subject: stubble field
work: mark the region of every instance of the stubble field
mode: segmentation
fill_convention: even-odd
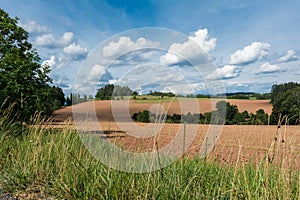
[[[205,138],[209,130],[213,126],[207,125],[203,125],[187,124],[184,131],[184,124],[169,124],[165,123],[151,124],[135,123],[130,121],[124,111],[124,107],[128,111],[125,105],[129,102],[129,113],[131,115],[135,112],[153,108],[153,105],[159,103],[136,103],[132,101],[120,101],[116,104],[112,104],[111,101],[92,101],[70,107],[66,107],[55,112],[54,119],[57,121],[63,121],[69,117],[73,122],[72,111],[75,115],[77,120],[76,129],[92,132],[99,135],[99,138],[109,140],[116,145],[128,151],[137,152],[147,152],[166,148],[170,151],[184,151],[186,156],[192,157],[199,156],[205,144]],[[219,139],[215,141],[215,147],[209,155],[209,159],[220,161],[222,163],[234,164],[239,163],[256,163],[264,160],[284,166],[300,166],[300,126],[286,126],[240,125],[219,126],[220,134]],[[246,110],[250,113],[262,108],[268,113],[271,113],[271,104],[266,100],[227,100],[232,104],[237,105],[240,111]],[[166,102],[158,104],[166,109],[168,114],[183,113],[180,107],[183,106],[179,100],[175,102]],[[208,99],[199,99],[198,103],[201,113],[210,111],[214,109],[215,103]],[[94,111],[97,117],[97,121],[82,120]],[[186,105],[192,104],[196,100],[185,100]],[[186,108],[184,112],[194,112]],[[114,120],[118,114],[118,120]],[[182,149],[186,146],[186,150]],[[59,126],[63,124],[58,123]]]

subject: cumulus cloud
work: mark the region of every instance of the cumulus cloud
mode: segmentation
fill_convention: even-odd
[[[55,56],[51,56],[49,60],[46,60],[42,62],[42,66],[46,66],[44,65],[51,67],[51,68],[55,66],[56,62],[55,59],[56,61],[56,57]]]
[[[116,42],[110,42],[107,46],[103,47],[103,56],[106,57],[110,58],[113,57],[119,57],[126,53],[130,51],[132,51],[145,48],[156,48],[160,46],[159,42],[154,42],[141,37],[142,38],[138,38],[135,42],[130,39],[132,38],[128,37],[120,37],[118,41]]]
[[[89,74],[88,80],[93,81],[107,82],[113,78],[111,74],[107,70],[105,66],[99,65],[94,65],[91,70]]]
[[[50,67],[53,70],[57,70],[65,66],[66,66],[69,61],[68,60],[65,56],[61,56],[56,54],[51,56],[50,57],[50,58],[46,60],[45,59],[42,63],[42,66],[46,65]]]
[[[203,62],[203,61],[207,61],[208,57],[207,53],[215,49],[216,47],[216,43],[217,39],[215,38],[209,38],[207,29],[200,29],[193,34],[194,35],[189,36],[187,41],[183,43],[174,43],[169,47],[168,52],[160,58],[160,63],[163,65],[172,65],[180,63],[185,61],[193,62],[193,64],[197,64]]]
[[[34,42],[35,45],[38,46],[53,46],[53,45],[55,42],[55,38],[53,34],[42,34],[44,35],[37,36]]]
[[[88,50],[87,49],[82,47],[78,44],[73,43],[63,49],[63,52],[69,56],[70,56],[75,59],[78,60],[76,59],[81,59],[86,57],[88,53]]]
[[[235,65],[248,64],[256,61],[261,59],[267,55],[268,55],[271,45],[267,43],[257,42],[253,42],[253,43],[245,47],[241,50],[236,51],[235,53],[231,54],[229,64]]]
[[[253,73],[258,74],[264,74],[273,73],[282,72],[286,71],[286,69],[281,67],[282,66],[274,65],[273,65],[268,62],[267,62],[263,64],[262,64],[259,69],[254,70]]]
[[[295,52],[292,50],[288,50],[286,54],[278,59],[277,61],[280,63],[290,62],[293,61],[298,60],[298,59]]]
[[[70,32],[65,32],[61,38],[55,38],[55,36],[54,35],[49,33],[40,35],[36,37],[33,43],[34,45],[44,47],[57,47],[69,45],[73,40],[74,38],[74,33]]]
[[[24,23],[20,23],[20,27],[21,25],[27,32],[35,34],[45,33],[49,32],[49,29],[45,26],[43,26],[37,23],[36,21],[32,20],[28,20]]]
[[[206,29],[200,29],[193,34],[195,35],[190,36],[189,39],[194,41],[195,42],[206,52],[208,52],[214,50],[216,48],[216,44],[217,40],[216,38],[209,38],[208,34],[208,30]]]
[[[240,68],[238,66],[232,65],[225,65],[224,67],[216,69],[212,74],[207,75],[207,77],[205,78],[212,80],[229,79],[239,76],[240,72]]]

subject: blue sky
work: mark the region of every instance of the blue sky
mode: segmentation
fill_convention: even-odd
[[[118,0],[106,1],[96,0],[92,1],[80,0],[75,1],[59,0],[46,1],[30,0],[0,0],[0,7],[9,13],[11,17],[18,16],[20,24],[30,33],[30,39],[42,59],[41,63],[50,65],[52,70],[50,76],[54,79],[54,84],[63,88],[67,94],[74,90],[83,94],[94,94],[95,88],[107,83],[113,83],[127,85],[141,92],[145,92],[149,90],[160,90],[173,91],[179,93],[207,93],[221,84],[223,88],[216,91],[236,92],[240,91],[269,92],[272,84],[293,81],[300,81],[300,25],[300,2],[296,0],[285,1],[269,0],[239,1],[235,0],[214,1],[194,0],[179,1],[171,0],[135,1]]]

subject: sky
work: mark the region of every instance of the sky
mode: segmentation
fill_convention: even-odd
[[[62,88],[66,94],[73,92],[83,94],[94,95],[97,88],[109,83],[120,85],[127,85],[140,93],[157,90],[182,94],[200,93],[209,94],[228,92],[254,92],[263,93],[270,92],[272,85],[292,81],[300,82],[300,25],[300,1],[296,0],[283,1],[275,0],[255,0],[251,1],[225,0],[213,0],[209,1],[195,0],[178,1],[174,0],[141,0],[137,1],[129,0],[54,0],[50,1],[34,0],[0,0],[0,8],[8,12],[10,16],[19,18],[19,23],[29,34],[29,39],[41,58],[41,65],[49,65],[51,69],[50,76],[53,80],[53,84]]]

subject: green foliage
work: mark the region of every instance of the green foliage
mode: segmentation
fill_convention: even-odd
[[[288,120],[288,124],[297,124],[299,123],[300,113],[300,84],[291,82],[286,84],[278,85],[274,85],[272,88],[272,98],[273,96],[272,102],[273,106],[271,119],[273,124],[276,124],[281,116],[287,116]]]
[[[57,88],[52,88],[47,84],[52,81],[48,75],[50,71],[49,66],[41,66],[39,62],[40,59],[37,53],[28,41],[28,34],[22,27],[18,26],[18,18],[10,18],[6,12],[0,9],[0,86],[1,90],[0,97],[0,104],[5,103],[2,107],[9,107],[9,105],[14,104],[14,112],[19,113],[19,120],[28,120],[36,112],[40,112],[44,114],[49,114],[62,103],[62,99]],[[57,102],[55,96],[58,95]]]
[[[98,89],[97,94],[95,96],[96,99],[105,100],[110,100],[112,99],[112,95],[114,90],[114,85],[110,84],[106,85],[102,88]]]
[[[51,112],[60,108],[60,107],[64,105],[66,100],[63,92],[61,88],[54,86],[50,87],[49,88],[49,94],[47,95],[46,104],[47,108],[48,106],[47,112],[48,110],[47,115],[49,115],[53,113]]]
[[[78,94],[74,93],[71,93],[69,97],[67,97],[66,102],[67,105],[73,105],[86,102],[94,98],[93,97],[92,95],[89,96],[85,95],[81,96],[81,95],[77,93]]]
[[[10,136],[20,131],[12,123],[8,124],[6,118],[0,118],[0,144],[0,184],[1,188],[0,195],[8,193],[13,194],[25,194],[32,199],[300,199],[300,170],[283,167],[279,167],[264,161],[249,164],[241,163],[225,164],[219,161],[217,157],[212,156],[212,159],[187,158],[179,159],[163,169],[145,173],[134,173],[122,172],[105,165],[93,157],[82,143],[78,134],[67,128],[57,130],[51,127],[41,128],[39,122],[27,129],[28,133],[18,137]],[[126,162],[126,160],[120,161],[118,156],[108,158],[113,163]],[[101,143],[96,149],[102,150],[106,148],[105,143]],[[241,153],[241,157],[245,156]]]
[[[114,89],[112,94],[114,97],[117,96],[122,97],[126,96],[137,95],[137,92],[132,91],[128,86],[120,86],[116,85],[115,87],[114,85]]]
[[[141,111],[143,112],[134,113],[132,117],[132,119],[138,122],[149,123],[151,120],[151,115],[154,115],[149,112],[151,111],[145,110]]]
[[[269,122],[269,117],[267,113],[265,113],[263,109],[259,109],[256,114],[250,113],[250,116],[247,111],[239,112],[236,105],[232,105],[228,102],[224,101],[219,101],[216,105],[216,110],[210,112],[202,113],[204,114],[198,113],[193,114],[189,112],[186,114],[177,114],[169,115],[169,114],[162,116],[151,113],[147,110],[145,110],[142,112],[134,113],[131,118],[135,121],[148,123],[153,122],[157,119],[165,119],[165,123],[177,123],[200,124],[222,124],[231,125],[235,124],[256,125],[267,125]]]
[[[280,84],[278,85],[276,84],[272,86],[271,93],[271,102],[273,105],[276,101],[278,97],[279,99],[282,95],[282,94],[289,90],[293,89],[300,86],[300,83],[290,82],[288,83]]]
[[[95,98],[101,100],[110,100],[116,98],[114,97],[118,97],[122,99],[123,99],[124,96],[129,96],[133,95],[136,99],[136,96],[139,94],[135,91],[133,91],[127,86],[120,86],[116,85],[116,86],[112,84],[107,84],[109,85],[106,85],[102,88],[98,89],[97,94],[96,92]]]
[[[159,96],[163,98],[164,96],[171,97],[175,97],[176,95],[174,93],[170,92],[163,92],[153,91],[155,92],[151,91],[147,94],[150,95],[155,96]]]

